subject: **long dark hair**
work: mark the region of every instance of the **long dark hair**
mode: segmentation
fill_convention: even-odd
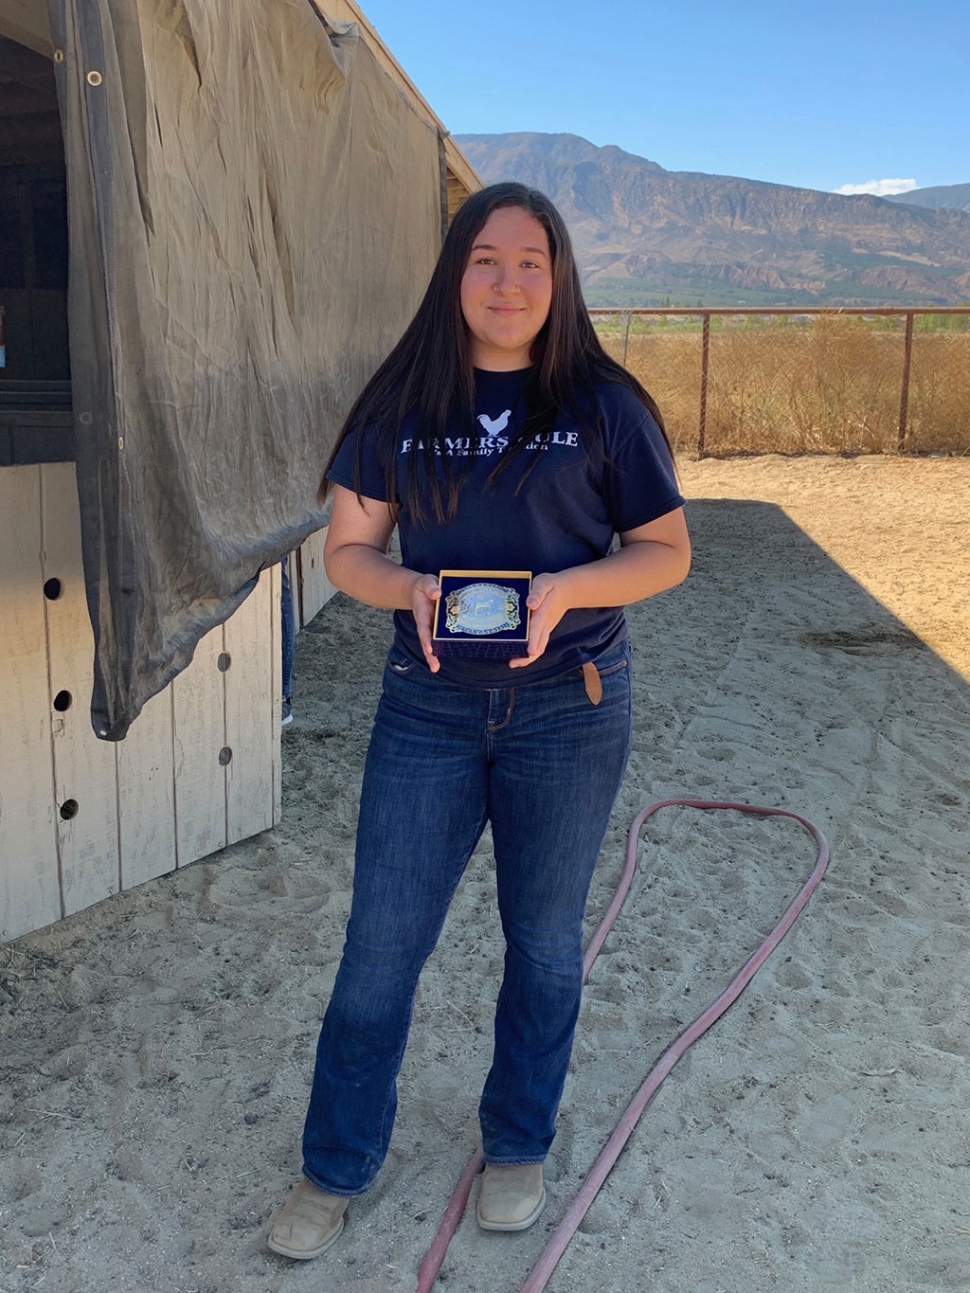
[[[582,430],[590,456],[604,452],[596,429],[594,385],[597,380],[615,381],[632,388],[667,436],[657,404],[632,374],[607,355],[594,331],[585,305],[568,229],[557,209],[543,193],[515,182],[496,183],[471,195],[455,215],[421,304],[403,336],[363,389],[343,424],[317,494],[322,503],[331,485],[326,475],[344,439],[356,428],[372,425],[377,433],[378,456],[384,471],[388,499],[396,498],[396,436],[406,417],[416,415],[421,445],[408,453],[406,502],[417,524],[426,519],[419,489],[419,460],[423,457],[435,518],[441,523],[455,516],[462,477],[443,451],[445,434],[474,433],[474,374],[468,330],[461,309],[460,288],[475,239],[496,209],[517,206],[538,221],[547,232],[552,262],[552,292],[549,316],[532,345],[533,368],[525,391],[527,415],[489,479],[504,471],[512,458],[552,424],[559,410],[568,410]],[[361,440],[358,436],[354,486],[359,496]]]

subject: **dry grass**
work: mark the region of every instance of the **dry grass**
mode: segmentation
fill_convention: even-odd
[[[713,456],[749,453],[884,453],[897,451],[904,352],[904,320],[819,316],[809,321],[712,319],[709,358],[705,451]],[[662,410],[675,448],[686,451],[696,448],[699,425],[701,358],[701,321],[633,322],[627,338],[623,318],[599,322],[598,330],[608,352],[625,363],[653,394]],[[914,333],[905,446],[907,452],[970,453],[970,330],[962,318],[959,328],[919,327]]]

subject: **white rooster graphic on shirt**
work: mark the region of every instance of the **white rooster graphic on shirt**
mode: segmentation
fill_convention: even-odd
[[[493,420],[486,414],[479,415],[477,419],[483,427],[488,435],[492,436],[497,435],[506,429],[511,415],[511,409],[506,409],[497,419]]]

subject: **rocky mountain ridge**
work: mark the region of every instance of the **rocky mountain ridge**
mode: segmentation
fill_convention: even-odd
[[[799,305],[958,304],[970,300],[970,214],[958,210],[892,202],[867,195],[845,196],[733,177],[671,171],[613,146],[601,148],[575,135],[518,134],[455,136],[457,141],[484,180],[515,179],[548,193],[570,224],[588,302],[605,305],[657,304],[667,298],[687,304],[786,304]]]

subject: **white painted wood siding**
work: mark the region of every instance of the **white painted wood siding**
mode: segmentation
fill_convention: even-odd
[[[85,604],[75,479],[72,463],[0,468],[0,942],[19,936],[274,825],[280,818],[280,695],[281,689],[280,570],[274,566],[231,620],[211,632],[199,646],[192,664],[172,685],[149,702],[122,743],[97,741],[89,721],[94,644]]]
[[[299,565],[302,571],[302,598],[300,593],[298,580],[292,576],[296,562],[290,562],[291,585],[293,589],[298,628],[304,627],[333,596],[337,591],[325,574],[323,554],[327,533],[327,526],[310,536],[301,546]]]

